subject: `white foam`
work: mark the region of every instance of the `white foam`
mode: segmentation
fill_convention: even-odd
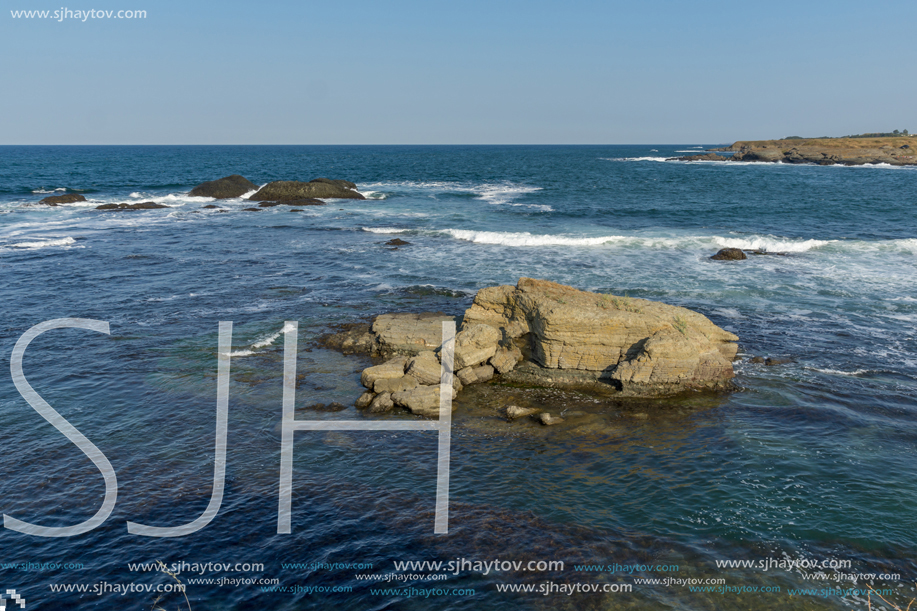
[[[640,162],[644,161],[661,162],[665,162],[670,158],[666,157],[645,156],[643,157],[637,157],[615,158],[599,158],[603,160],[621,162],[633,162],[635,161]]]
[[[859,369],[852,371],[846,371],[831,369],[825,369],[813,367],[804,367],[804,369],[832,375],[838,375],[854,377],[870,373],[873,373],[873,370],[863,369]]]
[[[480,183],[441,181],[395,181],[393,182],[378,182],[361,184],[360,187],[367,190],[359,192],[370,199],[386,199],[386,195],[377,191],[381,189],[385,190],[400,189],[423,190],[439,192],[447,192],[470,193],[477,195],[478,199],[497,205],[509,203],[523,195],[541,190],[541,187],[536,187],[508,182],[492,183]]]
[[[48,194],[58,192],[63,192],[67,191],[67,188],[56,188],[52,190],[36,189],[31,191],[34,194]]]
[[[367,199],[376,200],[385,200],[388,196],[386,193],[378,191],[370,190],[365,191],[357,191]]]
[[[241,357],[250,356],[258,353],[258,350],[265,348],[271,345],[286,332],[294,329],[295,327],[291,324],[286,324],[278,331],[268,335],[252,343],[248,349],[246,349],[229,353],[229,357]]]
[[[837,241],[835,240],[818,240],[814,239],[804,240],[796,240],[765,237],[739,238],[728,238],[715,236],[713,239],[716,245],[722,248],[737,248],[745,250],[761,250],[771,252],[803,252],[822,247]]]
[[[555,210],[550,205],[536,204],[530,204],[512,203],[511,206],[520,207],[525,207],[534,209],[539,210],[545,212],[552,212]]]
[[[59,239],[38,241],[9,244],[8,246],[13,248],[34,249],[58,246],[66,246],[76,243],[75,239],[71,237],[66,237]]]
[[[487,244],[511,246],[545,246],[556,245],[579,246],[590,246],[599,245],[612,241],[627,239],[621,236],[578,237],[559,235],[534,235],[527,232],[518,233],[463,230],[455,229],[446,229],[441,232],[455,238],[480,244]]]
[[[519,196],[541,190],[541,187],[533,187],[508,184],[500,185],[484,185],[475,188],[471,191],[479,194],[478,198],[492,204],[496,205],[508,203]]]
[[[273,344],[281,335],[296,328],[293,324],[285,324],[281,330],[253,343],[251,347],[255,349],[263,348]]]
[[[367,232],[381,234],[394,234],[403,233],[411,230],[408,229],[399,228],[379,227],[361,227],[362,230]]]

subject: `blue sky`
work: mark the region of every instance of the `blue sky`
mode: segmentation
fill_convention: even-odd
[[[792,135],[813,136],[908,128],[916,132],[917,80],[913,66],[917,11],[916,2],[853,2],[565,1],[426,2],[338,0],[319,3],[269,0],[256,3],[130,0],[4,0],[0,23],[0,144],[220,144],[711,143]],[[32,20],[12,18],[11,10],[62,9],[147,10],[147,19]]]

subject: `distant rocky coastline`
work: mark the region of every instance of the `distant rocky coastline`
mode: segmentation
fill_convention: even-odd
[[[702,154],[669,158],[678,161],[768,162],[776,163],[830,165],[846,165],[850,166],[884,164],[895,166],[917,165],[917,138],[908,136],[872,138],[826,138],[806,139],[798,138],[762,141],[739,141],[728,147],[716,148]],[[716,152],[733,152],[733,155],[720,155]]]
[[[367,390],[356,400],[356,406],[377,413],[401,407],[420,415],[435,417],[439,410],[441,329],[443,320],[461,323],[455,341],[453,399],[465,386],[492,381],[518,386],[577,390],[608,397],[664,397],[692,390],[722,390],[730,387],[738,337],[718,327],[703,315],[690,310],[653,301],[587,292],[549,281],[521,277],[516,286],[506,285],[481,289],[462,318],[439,313],[382,314],[370,324],[348,326],[322,338],[321,345],[347,353],[372,354],[380,363],[364,370],[360,379]]]

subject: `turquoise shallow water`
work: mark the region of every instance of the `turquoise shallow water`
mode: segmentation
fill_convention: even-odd
[[[156,593],[52,593],[57,584],[160,584],[168,576],[130,571],[127,564],[152,560],[264,564],[260,570],[209,573],[203,577],[277,578],[282,587],[352,588],[349,592],[266,592],[261,585],[187,584],[192,609],[418,609],[587,608],[602,609],[867,608],[866,583],[905,605],[914,596],[917,489],[917,341],[913,330],[917,316],[917,170],[905,169],[664,162],[664,158],[702,145],[617,147],[0,147],[0,352],[7,363],[16,340],[33,324],[67,315],[110,321],[111,337],[75,330],[56,331],[35,339],[26,356],[25,373],[37,391],[101,449],[118,472],[118,505],[103,526],[81,537],[45,540],[0,530],[4,562],[74,562],[83,569],[1,570],[2,586],[24,592],[32,608],[149,609]],[[354,401],[365,360],[321,350],[312,341],[331,326],[388,311],[463,311],[481,286],[514,282],[521,276],[544,278],[586,289],[660,300],[696,309],[741,337],[736,393],[620,405],[565,394],[528,394],[528,399],[554,408],[587,411],[592,426],[551,428],[496,420],[491,409],[509,396],[478,389],[464,394],[454,417],[451,534],[432,535],[436,442],[433,433],[297,433],[292,535],[276,535],[283,321],[300,321],[298,418],[354,419],[358,411],[310,411],[309,404]],[[2,513],[46,525],[70,525],[94,514],[104,494],[103,478],[83,455],[26,405],[6,373],[0,377]],[[249,214],[242,199],[226,201],[230,213],[196,212],[211,200],[185,195],[196,183],[237,172],[260,184],[277,179],[348,178],[369,198],[291,212],[283,206]],[[226,491],[221,512],[208,528],[185,538],[156,541],[127,534],[125,521],[171,526],[195,519],[207,505],[212,475],[217,323],[234,321]],[[479,573],[469,570],[439,582],[421,580],[370,585],[355,574],[395,572],[394,560],[563,560],[564,571]],[[800,558],[851,561],[843,572],[899,576],[844,583],[794,570],[724,569],[716,561]],[[780,592],[693,592],[684,585],[636,583],[659,573],[576,570],[576,565],[679,565],[678,578],[723,579],[728,587],[780,588]],[[546,595],[498,592],[498,584],[540,584],[631,584],[632,592]],[[65,187],[84,193],[92,205],[46,208],[26,205]],[[707,258],[725,245],[787,253],[724,264]],[[96,212],[99,203],[151,200],[167,203],[170,209],[118,213]],[[373,591],[404,587],[473,588],[473,597]],[[373,570],[284,567],[284,563],[373,563]],[[779,367],[751,364],[751,355],[791,359]],[[158,603],[171,610],[186,603],[172,592]],[[396,236],[412,243],[395,251],[383,244]]]

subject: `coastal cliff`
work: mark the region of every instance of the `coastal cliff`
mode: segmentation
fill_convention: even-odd
[[[852,165],[885,164],[898,166],[917,165],[917,138],[909,136],[898,137],[789,139],[758,141],[737,141],[731,146],[711,150],[718,151],[734,151],[734,155],[721,159],[727,161],[802,163],[824,165]],[[683,158],[690,161],[695,159]]]

